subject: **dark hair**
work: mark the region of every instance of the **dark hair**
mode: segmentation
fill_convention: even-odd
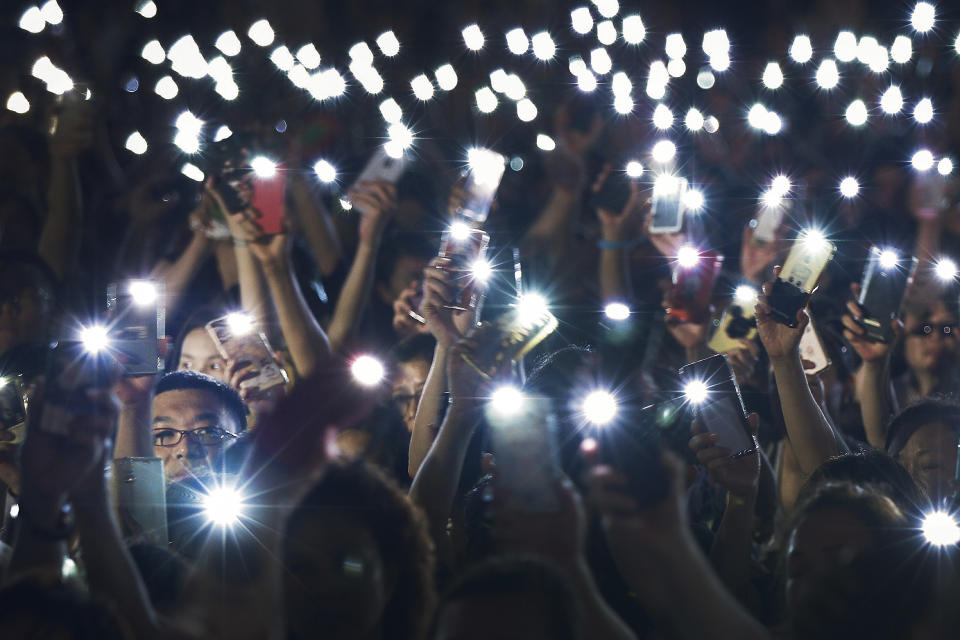
[[[223,407],[236,422],[238,429],[242,431],[247,425],[247,409],[240,396],[233,388],[221,381],[201,373],[190,370],[182,370],[168,373],[161,377],[155,389],[155,395],[170,391],[183,390],[196,390],[210,392],[222,403]]]
[[[929,424],[942,424],[960,432],[960,406],[955,399],[947,397],[931,397],[919,401],[905,408],[890,421],[887,429],[886,450],[889,455],[897,457],[910,439],[923,426]]]
[[[58,632],[64,632],[74,640],[124,640],[133,637],[122,620],[108,604],[85,596],[76,590],[64,585],[41,585],[27,578],[5,586],[0,592],[0,629],[9,629],[10,620],[29,620],[32,625],[28,630],[28,637],[48,637]]]
[[[375,270],[375,281],[379,283],[387,282],[390,278],[399,259],[405,256],[411,256],[428,261],[436,255],[438,248],[437,242],[428,239],[429,234],[421,232],[393,232],[396,230],[388,230],[388,237],[382,243]]]
[[[52,298],[51,302],[55,302],[60,292],[60,280],[44,259],[34,252],[14,249],[0,250],[0,275],[4,275],[10,269],[17,274],[23,274],[27,272],[37,280],[36,285],[45,289]]]
[[[322,476],[291,515],[287,524],[287,537],[300,521],[315,515],[337,514],[363,526],[376,541],[384,564],[396,569],[396,588],[382,615],[382,628],[389,631],[389,637],[403,639],[421,638],[426,630],[435,600],[434,583],[434,550],[424,515],[398,486],[379,470],[365,462],[330,462]]]
[[[420,359],[432,362],[434,352],[436,345],[436,340],[431,334],[417,334],[405,339],[399,343],[392,349],[391,354],[392,360],[397,363],[402,363]]]
[[[893,501],[903,513],[914,513],[926,504],[927,500],[906,469],[890,456],[880,451],[870,450],[857,453],[837,456],[820,465],[809,477],[798,494],[797,503],[802,503],[813,496],[823,485],[845,482],[868,484],[876,488]]]
[[[184,342],[189,333],[198,328],[203,328],[207,323],[224,315],[223,309],[210,305],[205,305],[195,309],[186,319],[180,329],[177,335],[172,348],[167,358],[166,366],[168,371],[176,371],[178,368]]]
[[[577,640],[584,637],[583,618],[582,610],[568,579],[554,567],[542,559],[522,556],[495,558],[478,565],[461,576],[442,597],[436,613],[431,637],[435,637],[440,618],[445,606],[464,599],[497,596],[532,596],[541,600],[547,605],[549,612],[544,621],[551,629],[550,637],[560,640]]]

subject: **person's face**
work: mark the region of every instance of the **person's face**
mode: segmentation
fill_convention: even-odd
[[[48,306],[44,301],[42,292],[33,287],[27,286],[14,293],[4,295],[0,301],[0,353],[4,353],[11,348],[25,342],[43,340],[46,334],[48,315]]]
[[[412,432],[418,403],[423,390],[430,366],[429,362],[424,359],[417,359],[400,363],[397,367],[392,386],[392,395],[394,402],[401,413],[405,424],[409,432]]]
[[[441,610],[433,640],[487,640],[494,637],[503,640],[549,640],[554,637],[552,625],[544,622],[551,620],[551,614],[544,599],[536,593],[462,598],[449,603]]]
[[[905,356],[908,364],[912,370],[920,372],[935,371],[954,359],[957,349],[957,340],[956,333],[957,317],[948,311],[942,301],[932,306],[925,320],[909,314],[906,319],[906,329],[908,333],[905,344]],[[924,327],[929,328],[929,332],[917,336],[915,332],[924,330]],[[943,331],[943,327],[953,327],[949,335]]]
[[[941,498],[951,495],[956,489],[955,473],[957,462],[957,432],[946,424],[932,423],[920,427],[911,437],[897,456],[897,460],[906,468],[914,480],[934,503],[938,503]]]
[[[178,370],[190,369],[208,375],[224,382],[229,382],[226,378],[226,363],[220,354],[213,340],[204,328],[199,327],[190,331],[183,341],[181,350],[180,359],[177,366]]]
[[[786,593],[788,606],[794,611],[800,609],[802,604],[816,597],[821,586],[839,569],[848,565],[857,557],[873,549],[874,541],[867,526],[854,515],[845,509],[826,507],[812,512],[793,530],[788,543]]]
[[[209,391],[192,389],[161,392],[154,399],[153,407],[154,411],[153,430],[155,455],[163,461],[164,473],[168,482],[175,482],[194,475],[206,475],[210,470],[212,461],[216,459],[232,437],[216,430],[236,435],[238,426],[214,394]],[[180,434],[170,430],[180,430],[188,433]]]
[[[347,517],[330,512],[299,517],[288,532],[285,549],[284,594],[288,624],[294,639],[315,637],[320,632],[331,638],[367,638],[379,623],[384,609],[392,594],[392,578],[384,566],[377,543],[365,527]]]
[[[405,288],[413,281],[422,278],[423,271],[427,265],[427,261],[419,257],[410,255],[400,255],[396,261],[388,283],[380,285],[380,296],[387,304],[391,304],[398,299]]]

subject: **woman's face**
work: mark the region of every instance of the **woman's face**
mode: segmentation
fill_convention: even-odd
[[[392,580],[383,564],[377,542],[365,527],[351,519],[334,513],[299,516],[288,532],[285,551],[284,591],[287,619],[292,638],[300,639],[313,637],[346,638],[367,637],[378,625],[384,609],[392,595]]]
[[[408,431],[412,433],[419,400],[423,390],[431,363],[424,359],[417,359],[399,363],[394,376],[392,386],[392,396],[395,404],[402,415]]]
[[[874,540],[866,524],[848,510],[834,507],[824,507],[813,511],[794,529],[788,542],[786,592],[788,606],[795,613],[805,609],[819,597],[823,595],[823,586],[831,583],[838,571],[850,565],[854,559],[872,550],[874,546]]]
[[[905,344],[905,356],[910,369],[916,372],[932,372],[953,361],[957,350],[957,319],[941,301],[932,306],[925,320],[909,314],[906,319],[906,329],[908,333]]]
[[[180,358],[177,368],[179,370],[194,370],[225,382],[230,383],[226,378],[226,363],[219,353],[213,340],[203,327],[197,327],[190,331],[183,341],[181,351]]]
[[[958,451],[956,430],[945,424],[939,423],[932,423],[920,427],[910,438],[897,456],[897,460],[905,467],[915,481],[932,501],[936,504],[943,498],[951,495],[957,489],[955,476]]]

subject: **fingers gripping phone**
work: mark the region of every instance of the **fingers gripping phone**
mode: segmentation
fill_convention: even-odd
[[[797,326],[796,314],[806,306],[822,275],[833,256],[835,251],[835,245],[823,237],[818,231],[807,231],[799,236],[794,242],[778,277],[774,282],[768,300],[773,318],[779,322],[793,328]]]
[[[214,144],[210,163],[216,189],[228,210],[226,214],[236,214],[252,208],[257,216],[256,222],[266,234],[272,235],[284,232],[286,213],[286,173],[281,166],[267,156],[255,153],[256,144],[251,136],[237,133]]]
[[[657,177],[654,184],[651,214],[650,233],[657,234],[679,233],[683,226],[683,218],[685,211],[684,197],[687,189],[687,179],[664,174]]]
[[[724,354],[717,355],[686,365],[678,371],[684,386],[684,394],[687,401],[701,419],[705,428],[718,436],[717,445],[728,448],[733,456],[744,455],[756,449],[756,443],[746,419],[746,414],[739,386]]]
[[[0,377],[0,428],[12,434],[15,438],[7,444],[15,445],[21,443],[25,437],[26,417],[26,407],[22,376],[18,374],[11,374]]]
[[[519,413],[509,412],[509,416],[505,416],[493,406],[488,406],[486,414],[490,426],[497,467],[496,484],[507,490],[513,508],[536,512],[550,512],[559,508],[555,484],[560,476],[556,447],[556,417],[549,398],[524,397]]]
[[[485,258],[489,242],[489,235],[479,229],[471,229],[465,234],[465,228],[456,226],[443,232],[438,256],[451,261],[444,268],[453,278],[456,289],[453,296],[454,302],[449,308],[461,311],[476,309],[483,295],[482,287],[477,286],[478,281],[482,281],[487,274]]]
[[[865,315],[856,322],[867,331],[865,336],[869,341],[889,343],[894,337],[891,321],[899,315],[903,301],[919,261],[913,256],[902,256],[890,249],[881,249],[875,246],[871,250],[861,284],[861,291],[858,302]]]
[[[222,357],[250,366],[253,370],[252,375],[241,381],[239,385],[241,391],[249,390],[254,397],[261,395],[265,390],[287,383],[287,375],[276,360],[265,335],[257,329],[252,318],[246,314],[237,312],[214,320],[206,324],[206,329],[218,348]]]
[[[125,375],[132,376],[153,375],[164,369],[164,363],[159,351],[159,340],[164,335],[165,315],[161,284],[151,280],[129,280],[109,285],[107,291],[107,314],[111,321],[109,333],[109,347],[111,354],[122,364]]]

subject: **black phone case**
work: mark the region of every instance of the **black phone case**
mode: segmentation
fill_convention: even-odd
[[[806,306],[810,298],[811,294],[778,278],[773,282],[771,293],[767,298],[771,311],[771,315],[776,321],[792,328],[797,328],[797,313]]]
[[[591,198],[591,206],[595,209],[603,209],[612,213],[618,214],[623,211],[631,195],[631,188],[629,179],[612,171],[607,177],[600,190],[594,193]]]
[[[706,428],[711,430],[725,423],[724,421],[713,422],[709,415],[713,407],[720,407],[725,401],[733,407],[742,432],[714,431],[721,436],[718,444],[731,448],[734,456],[743,455],[754,450],[756,446],[746,419],[746,411],[740,390],[726,356],[722,354],[718,354],[687,365],[678,370],[682,380],[696,379],[703,381],[708,385],[710,392],[710,399],[695,407],[695,413],[703,417]],[[730,442],[724,443],[725,433],[732,438],[742,438],[744,446],[738,449]],[[716,414],[715,418],[723,418],[730,417]]]
[[[899,314],[906,291],[911,281],[918,262],[917,257],[910,257],[910,267],[902,268],[898,265],[891,269],[883,269],[877,259],[871,259],[861,284],[861,295],[858,302],[864,313],[864,317],[855,321],[866,331],[865,338],[873,342],[890,343],[894,337],[891,321]]]

